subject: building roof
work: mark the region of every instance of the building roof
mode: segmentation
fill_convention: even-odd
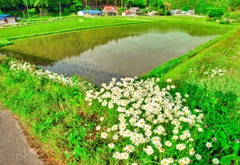
[[[91,14],[101,14],[101,11],[97,10],[82,10],[78,11],[81,12]]]
[[[139,7],[133,7],[128,10],[132,13],[139,13],[137,14],[142,13],[142,11]]]
[[[0,20],[5,20],[6,17],[13,16],[9,14],[0,14]]]
[[[105,6],[103,10],[101,11],[104,12],[117,12],[113,6]]]
[[[142,10],[138,7],[133,7],[128,10]]]

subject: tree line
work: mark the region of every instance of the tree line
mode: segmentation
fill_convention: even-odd
[[[164,13],[168,12],[172,9],[190,10],[194,10],[198,14],[206,14],[210,8],[220,8],[226,11],[232,11],[238,9],[240,5],[240,0],[0,0],[0,13],[11,13],[20,14],[25,12],[28,10],[30,13],[35,14],[40,13],[40,15],[49,13],[54,14],[58,14],[61,8],[62,14],[67,14],[78,11],[84,9],[97,9],[101,10],[105,5],[112,5],[120,7],[122,9],[133,7],[139,7],[148,11],[154,10],[163,12]]]

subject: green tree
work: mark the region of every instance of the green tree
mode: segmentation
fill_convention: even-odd
[[[223,8],[210,8],[210,10],[208,12],[208,16],[211,17],[221,18],[221,17],[225,12]]]
[[[35,5],[33,6],[38,8],[40,12],[40,16],[46,15],[44,16],[46,16],[48,5],[48,0],[35,0],[34,4]]]
[[[76,12],[80,10],[81,10],[82,6],[82,4],[80,0],[73,0],[69,9],[70,12]]]

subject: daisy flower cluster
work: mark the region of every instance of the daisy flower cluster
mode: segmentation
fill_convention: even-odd
[[[16,74],[22,71],[29,73],[33,75],[37,75],[40,78],[44,78],[49,79],[55,82],[59,82],[65,85],[69,85],[71,86],[76,85],[77,82],[74,82],[72,78],[68,78],[53,72],[47,71],[49,70],[36,69],[36,66],[26,62],[12,61],[10,61],[10,69],[13,70]]]
[[[164,88],[160,89],[156,82],[159,82],[159,78],[152,78],[145,80],[136,80],[136,78],[127,78],[121,79],[121,82],[116,82],[116,78],[113,78],[109,85],[103,84],[101,88],[97,91],[91,90],[87,91],[85,100],[91,103],[96,100],[102,104],[102,106],[106,106],[109,108],[114,108],[118,113],[118,122],[113,125],[109,128],[104,128],[100,126],[96,126],[96,130],[100,132],[100,135],[104,140],[112,142],[108,146],[113,152],[113,156],[115,159],[122,160],[128,159],[135,154],[141,153],[150,156],[158,157],[161,164],[167,165],[168,164],[190,164],[194,158],[194,160],[200,160],[202,156],[195,152],[194,145],[195,147],[195,136],[203,131],[203,122],[202,120],[204,116],[201,110],[197,109],[191,111],[188,106],[184,105],[188,95],[183,96],[177,92],[174,96],[170,94],[170,90],[176,86],[171,85],[171,79],[166,80],[169,84]],[[115,147],[117,143],[118,147],[120,142],[123,148]]]
[[[212,69],[212,70],[205,72],[204,73],[204,74],[209,76],[210,77],[215,78],[215,76],[222,76],[226,74],[228,72],[226,70],[218,69]]]

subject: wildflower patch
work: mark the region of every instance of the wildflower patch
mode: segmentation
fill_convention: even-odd
[[[77,82],[74,82],[72,78],[68,78],[53,72],[51,72],[48,70],[36,69],[36,66],[32,64],[25,62],[14,61],[10,61],[10,69],[14,71],[15,75],[16,74],[22,71],[29,73],[32,75],[38,76],[38,78],[44,78],[52,80],[54,82],[58,82],[63,84],[64,85],[69,85],[71,86],[76,85]]]
[[[160,89],[157,83],[160,79],[151,78],[144,80],[136,80],[136,78],[129,78],[121,79],[121,82],[116,82],[116,78],[113,78],[109,85],[103,84],[99,91],[91,90],[87,91],[85,100],[91,105],[93,100],[98,100],[103,106],[107,106],[109,108],[115,108],[118,113],[118,122],[110,128],[104,128],[104,126],[97,126],[96,129],[99,133],[100,137],[105,140],[112,152],[112,157],[118,160],[125,160],[126,162],[136,164],[143,163],[142,157],[149,157],[163,164],[171,164],[175,163],[180,164],[189,164],[194,160],[201,160],[201,155],[195,152],[194,146],[196,145],[195,139],[203,130],[203,122],[202,120],[204,116],[201,110],[197,109],[191,111],[185,102],[187,95],[184,98],[178,91],[174,96],[170,94],[170,90],[176,86],[171,85],[171,78],[166,81],[170,84],[164,88]]]
[[[210,76],[208,77],[215,78],[216,76],[220,76],[220,77],[225,75],[227,72],[226,70],[220,69],[212,69],[209,71],[204,72],[204,74]]]

